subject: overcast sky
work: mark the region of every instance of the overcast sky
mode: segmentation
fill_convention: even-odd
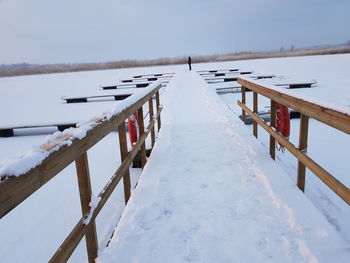
[[[22,62],[37,63],[99,62],[126,59],[144,59],[185,55],[205,55],[241,51],[254,51],[278,49],[282,46],[289,49],[291,45],[299,47],[327,44],[345,43],[350,40],[350,0],[344,0],[0,0],[0,64],[20,63]]]

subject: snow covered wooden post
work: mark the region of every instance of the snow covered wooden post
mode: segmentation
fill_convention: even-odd
[[[87,214],[90,210],[90,205],[92,193],[91,186],[89,170],[87,152],[85,152],[76,159],[75,164],[76,162],[76,167],[79,189],[80,197],[82,212],[83,216]],[[85,235],[86,239],[86,243],[89,263],[94,263],[97,256],[98,246],[97,240],[96,227],[95,221],[92,221]]]
[[[256,115],[258,111],[258,96],[257,92],[254,91],[253,94],[253,111]],[[253,122],[253,134],[257,139],[258,135],[258,125],[256,121],[254,119]]]
[[[160,102],[159,93],[159,89],[156,93],[156,103],[157,113],[160,109]],[[159,114],[158,117],[158,121],[157,119],[158,125],[158,132],[160,131],[161,125],[161,118]]]
[[[128,155],[127,141],[126,134],[125,124],[123,121],[118,127],[119,142],[120,150],[120,156],[122,164],[123,162],[127,157]],[[124,194],[125,205],[127,203],[131,195],[130,188],[131,190],[130,175],[129,169],[127,169],[123,176]]]
[[[138,111],[138,120],[139,130],[140,138],[144,133],[144,122],[143,109],[141,106]],[[141,146],[140,152],[141,158],[141,165],[143,169],[146,164],[147,160],[146,153],[146,146],[144,141]]]
[[[244,86],[241,87],[242,99],[242,103],[245,104],[246,102],[246,90]],[[242,109],[242,120],[244,123],[245,125],[246,121],[246,113],[244,109]]]
[[[154,118],[154,112],[153,105],[153,101],[152,97],[149,101],[149,107],[150,123]],[[154,126],[152,126],[151,131],[151,146],[153,149],[155,142],[155,130]]]
[[[276,102],[272,100],[271,99],[270,108],[270,127],[272,128],[276,128]],[[274,160],[275,160],[276,144],[274,136],[273,137],[270,133],[270,146],[269,150],[271,158]]]
[[[301,114],[300,123],[299,143],[299,145],[298,149],[304,153],[306,154],[307,149],[308,129],[309,117],[303,114]],[[297,185],[301,191],[302,189],[303,193],[305,189],[305,177],[306,167],[303,163],[298,160],[298,168],[297,181]]]

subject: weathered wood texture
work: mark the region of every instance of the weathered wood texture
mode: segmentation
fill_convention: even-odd
[[[144,120],[143,109],[141,106],[138,110],[138,119],[139,133],[142,134],[144,133]],[[141,146],[140,152],[141,158],[141,165],[143,169],[146,164],[147,160],[146,153],[146,142],[144,141]]]
[[[256,115],[258,112],[258,94],[255,92],[253,92],[253,111]],[[257,139],[258,135],[258,126],[257,122],[253,120],[253,134]]]
[[[270,127],[272,128],[276,128],[276,103],[272,100],[271,99],[270,108]],[[275,160],[276,144],[275,139],[271,134],[270,137],[270,145],[269,149],[270,155],[273,160]]]
[[[92,192],[90,178],[87,153],[86,152],[76,159],[76,167],[78,182],[80,197],[82,213],[83,216],[91,210],[89,205],[91,201]],[[88,258],[89,263],[94,263],[97,256],[98,248],[96,228],[95,220],[88,228],[86,235],[86,243]]]
[[[90,222],[86,226],[84,223],[84,219],[87,218],[88,214],[85,214],[85,216],[79,220],[74,228],[51,259],[50,262],[66,262],[69,258],[80,241],[86,233],[89,225],[94,221],[96,217],[99,213],[117,185],[127,169],[129,169],[129,166],[141,147],[150,131],[150,129],[154,124],[154,120],[152,120],[144,133],[140,135],[139,139],[107,184],[103,189],[98,196],[101,198],[95,209],[92,214]],[[162,109],[161,107],[157,113],[157,116],[160,115]]]
[[[127,157],[128,153],[127,142],[125,124],[123,123],[118,126],[119,145],[120,147],[120,154],[121,162],[123,162]],[[130,172],[128,168],[125,172],[124,176],[123,174],[124,195],[125,204],[127,204],[131,194]]]
[[[154,116],[153,100],[152,97],[149,101],[149,113],[150,121],[153,120]],[[155,142],[155,130],[154,125],[151,129],[151,146],[153,149]]]
[[[246,90],[245,86],[242,85],[241,90],[242,97],[241,99],[243,104],[247,103],[246,102]],[[242,108],[242,120],[245,124],[246,122],[246,113]]]
[[[159,89],[156,93],[156,107],[158,111],[161,106],[160,103],[160,98]],[[157,122],[158,126],[158,132],[160,131],[161,125],[161,118],[159,114],[158,117],[156,118],[158,118]]]
[[[309,118],[306,115],[302,114],[301,113],[300,123],[299,142],[299,150],[306,154],[307,150],[308,129]],[[297,184],[298,188],[304,192],[305,188],[305,178],[306,168],[304,164],[302,162],[298,161],[298,167],[297,180]]]
[[[346,133],[350,135],[350,116],[342,112],[327,108],[321,105],[298,98],[289,95],[275,90],[270,89],[259,84],[254,83],[244,79],[239,78],[238,83],[245,87],[250,89],[281,104],[293,109],[309,117],[320,121],[330,126]]]

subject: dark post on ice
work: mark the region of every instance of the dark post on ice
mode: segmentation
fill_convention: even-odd
[[[189,55],[188,60],[189,69],[191,72],[191,57]]]

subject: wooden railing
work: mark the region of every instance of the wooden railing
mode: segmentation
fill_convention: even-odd
[[[79,188],[82,213],[82,217],[51,259],[50,262],[66,262],[69,258],[83,237],[86,237],[87,250],[89,262],[94,262],[98,251],[95,219],[119,182],[123,177],[125,203],[129,201],[131,187],[129,169],[130,163],[140,150],[142,167],[143,168],[147,162],[145,140],[150,132],[152,149],[155,143],[155,122],[158,122],[158,132],[161,126],[161,119],[160,115],[162,108],[160,104],[159,91],[161,87],[161,83],[157,82],[149,88],[149,92],[127,107],[119,113],[108,118],[102,116],[93,120],[95,126],[87,132],[86,136],[81,139],[73,138],[68,134],[63,135],[52,142],[42,147],[43,150],[51,151],[56,146],[62,145],[57,151],[53,151],[43,160],[41,164],[24,174],[17,177],[9,175],[2,176],[0,186],[0,219],[4,216],[70,164],[75,161]],[[98,204],[92,209],[89,205],[91,201],[92,190],[91,189],[87,151],[98,142],[110,133],[118,129],[120,149],[121,164],[98,196]],[[130,152],[128,153],[125,124],[125,120],[135,112],[138,112],[139,139]],[[147,129],[144,128],[143,105],[148,102],[149,106],[149,114],[150,120]],[[153,102],[152,98],[155,94],[157,114],[154,116]],[[72,139],[70,146],[64,145],[64,141]],[[133,101],[132,96],[124,102]]]
[[[247,112],[253,120],[253,135],[258,138],[258,124],[270,134],[270,144],[269,149],[272,159],[275,159],[276,140],[292,154],[298,159],[297,178],[297,185],[303,192],[305,188],[305,171],[307,167],[311,171],[318,177],[332,190],[350,206],[350,189],[343,184],[307,155],[308,125],[309,118],[315,119],[325,124],[350,135],[350,116],[337,110],[290,95],[279,88],[269,87],[258,82],[250,80],[246,78],[239,78],[238,83],[242,85],[242,100],[237,102],[242,109],[242,121],[245,122]],[[301,117],[300,122],[299,145],[298,147],[295,146],[276,131],[276,103],[284,105],[299,112]],[[270,123],[268,124],[258,116],[258,94],[266,97],[271,100],[271,110]],[[253,110],[250,110],[246,105],[246,89],[253,91]]]

